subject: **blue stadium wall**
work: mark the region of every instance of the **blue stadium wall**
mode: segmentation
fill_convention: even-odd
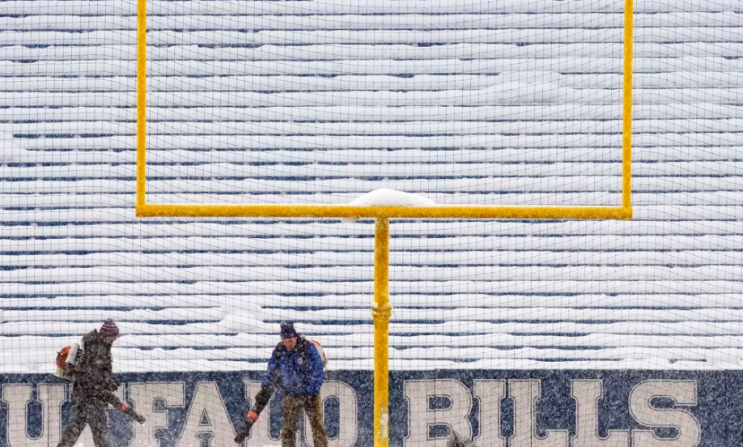
[[[390,446],[442,446],[451,427],[464,434],[474,436],[482,447],[510,445],[536,445],[537,439],[547,437],[555,446],[608,445],[606,439],[628,446],[691,446],[709,447],[738,445],[743,436],[743,426],[737,422],[743,412],[743,392],[740,372],[645,371],[523,371],[448,370],[435,372],[392,372],[390,391]],[[120,391],[149,419],[145,426],[134,426],[127,416],[110,408],[109,415],[113,446],[210,446],[233,445],[234,431],[251,404],[245,396],[259,388],[260,372],[241,373],[124,374]],[[0,378],[3,384],[3,405],[0,411],[1,446],[56,445],[60,418],[65,421],[70,417],[72,406],[66,399],[66,384],[48,375],[5,375]],[[373,373],[368,371],[334,371],[329,373],[324,390],[326,423],[332,447],[373,446]],[[259,421],[247,445],[279,445],[278,435],[282,422],[280,396],[276,396]],[[25,419],[25,431],[18,424],[9,426],[9,421],[21,422]],[[304,436],[299,434],[305,445],[310,445]]]

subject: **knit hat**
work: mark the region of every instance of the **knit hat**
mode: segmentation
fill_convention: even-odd
[[[119,329],[115,323],[112,319],[107,319],[104,323],[99,331],[99,333],[102,337],[113,338],[117,337],[119,334]]]
[[[297,333],[292,322],[280,322],[280,329],[281,327],[280,334],[282,339],[286,339],[291,338],[298,337]]]

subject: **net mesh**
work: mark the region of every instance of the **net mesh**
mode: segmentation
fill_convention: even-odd
[[[148,86],[148,202],[153,203],[346,203],[371,190],[385,188],[422,194],[440,204],[479,205],[620,205],[621,199],[623,50],[623,5],[616,1],[607,12],[607,2],[570,3],[537,1],[517,2],[368,2],[362,5],[342,0],[311,2],[158,3],[150,5],[147,22]]]
[[[51,376],[57,352],[114,318],[122,331],[113,348],[113,370],[122,386],[110,391],[148,419],[142,427],[112,408],[95,412],[107,416],[114,446],[228,446],[256,397],[282,321],[294,321],[298,332],[322,343],[330,360],[323,389],[326,428],[332,447],[373,445],[373,337],[374,221],[343,224],[334,219],[135,219],[136,3],[129,1],[41,1],[4,2],[0,19],[0,330],[1,366],[0,445],[56,445],[74,420],[75,395],[67,382]],[[693,417],[730,446],[740,442],[725,420],[739,403],[723,400],[738,393],[720,370],[740,368],[742,238],[740,145],[743,25],[739,1],[637,1],[634,71],[634,221],[521,221],[395,220],[391,223],[390,445],[442,447],[453,430],[483,447],[533,445],[546,436],[554,445],[602,445],[593,435],[625,446],[627,434],[695,442]],[[514,205],[620,205],[624,4],[611,0],[449,2],[445,1],[152,1],[148,1],[147,196],[149,203],[346,203],[373,189],[387,188],[419,194],[441,204]],[[255,424],[247,446],[277,445],[284,419],[279,395]],[[305,419],[299,421],[302,443],[314,443]],[[689,377],[717,392],[697,396]],[[92,430],[87,427],[76,445],[94,445]]]

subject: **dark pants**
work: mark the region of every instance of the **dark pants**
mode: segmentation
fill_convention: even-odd
[[[107,410],[108,402],[96,399],[80,399],[74,403],[73,415],[68,425],[64,431],[58,447],[73,447],[86,425],[90,425],[94,441],[96,447],[110,447],[111,445],[109,440],[108,429]]]
[[[327,447],[328,441],[323,419],[322,406],[322,400],[320,396],[295,396],[285,395],[283,403],[284,407],[284,424],[281,434],[282,447],[296,447],[296,442],[299,417],[302,410],[304,410],[312,429],[314,447]]]

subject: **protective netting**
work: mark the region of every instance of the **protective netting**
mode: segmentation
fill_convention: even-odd
[[[743,11],[738,1],[640,1],[635,5],[633,202],[635,221],[525,221],[393,220],[391,224],[390,445],[441,447],[453,429],[483,447],[536,445],[538,437],[560,446],[612,444],[638,446],[676,437],[678,445],[695,445],[699,425],[711,444],[737,445],[737,379],[724,370],[740,369],[743,244],[741,154]],[[261,374],[279,341],[279,322],[293,321],[298,332],[323,344],[329,360],[323,389],[326,428],[333,447],[372,446],[373,357],[374,221],[340,224],[337,219],[135,219],[136,3],[128,1],[13,1],[0,7],[0,346],[1,352],[0,446],[56,445],[71,420],[73,404],[68,382],[52,377],[57,352],[114,318],[122,333],[113,346],[113,370],[122,385],[111,391],[148,419],[143,427],[113,409],[107,412],[114,446],[229,446],[260,388]],[[392,1],[388,2],[156,1],[148,2],[147,200],[152,203],[346,203],[377,187],[412,192],[443,204],[619,205],[620,198],[624,4],[613,0],[514,2]],[[278,398],[262,413],[246,445],[277,445],[283,418]],[[94,445],[88,428],[77,445]],[[312,443],[311,430],[303,429],[302,439]]]
[[[621,189],[624,19],[622,2],[593,1],[583,2],[530,1],[400,2],[322,1],[199,3],[151,2],[147,9],[148,201],[152,203],[346,203],[364,193],[381,187],[422,194],[441,204],[485,205],[620,205]]]

